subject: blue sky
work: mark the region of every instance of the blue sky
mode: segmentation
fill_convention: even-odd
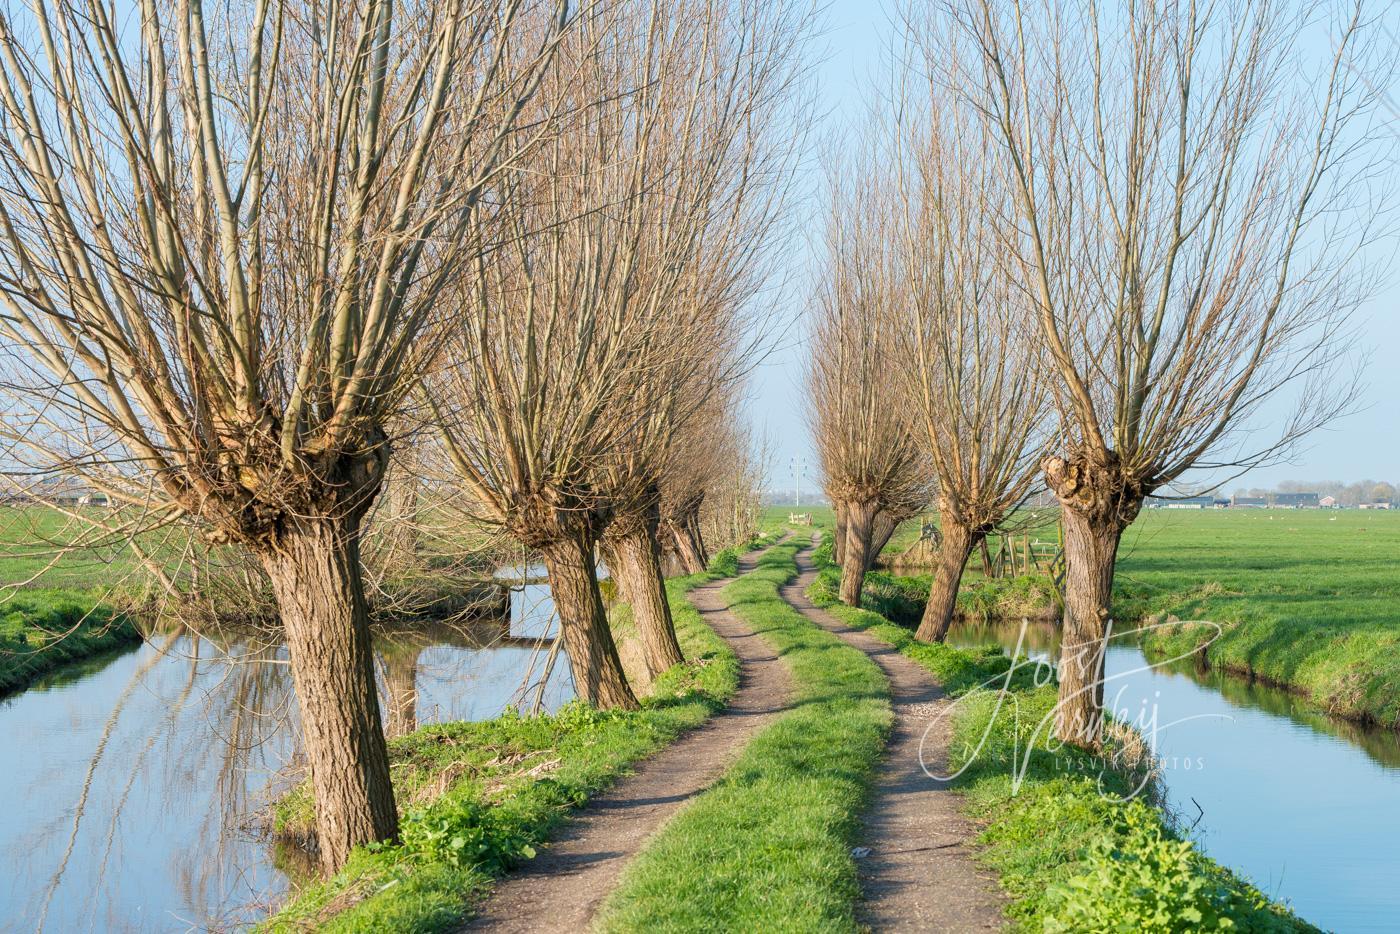
[[[1227,491],[1242,485],[1271,486],[1281,480],[1358,480],[1362,478],[1400,480],[1400,437],[1396,416],[1400,392],[1400,278],[1392,273],[1387,283],[1359,310],[1356,325],[1372,357],[1362,376],[1365,386],[1358,410],[1307,439],[1290,463],[1260,469],[1224,485]],[[826,139],[863,113],[865,90],[880,62],[881,50],[891,28],[887,1],[835,0],[825,9],[826,28],[813,49],[813,74],[821,119],[808,146],[811,153],[804,170],[809,194],[798,207],[804,218],[798,229],[819,237],[825,217],[819,198],[821,170],[815,156]],[[756,429],[771,441],[773,462],[769,484],[786,490],[792,487],[792,460],[802,457],[809,465],[803,486],[810,490],[817,480],[804,413],[802,382],[802,303],[817,269],[815,240],[799,249],[803,267],[794,271],[791,293],[782,310],[788,320],[782,345],[754,375],[751,412]],[[1367,260],[1389,269],[1400,256],[1396,242],[1372,251]],[[1253,426],[1267,432],[1268,422],[1262,419]]]

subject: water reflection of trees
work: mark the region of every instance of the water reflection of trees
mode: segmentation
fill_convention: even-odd
[[[182,825],[165,870],[192,926],[230,928],[246,924],[280,896],[282,881],[268,866],[296,879],[313,865],[299,847],[269,840],[271,802],[303,774],[292,680],[278,628],[253,620],[235,625],[200,616],[191,620],[169,616],[148,626],[148,652],[120,689],[87,765],[68,831],[67,847],[43,886],[41,916],[47,916],[49,905],[85,897],[76,908],[100,928],[99,916],[122,911],[118,892],[105,884],[109,872],[122,863],[123,832],[132,833],[144,819],[139,809],[123,818],[137,789],[149,797],[151,782],[159,783],[153,797],[178,813],[191,812],[194,827],[188,838]],[[474,690],[472,667],[484,661],[475,653],[503,648],[528,650],[512,673],[516,687],[503,701],[527,709],[538,706],[558,652],[549,621],[530,615],[529,636],[513,634],[509,600],[498,600],[440,619],[381,620],[374,629],[383,716],[391,736],[415,729],[422,715],[418,692],[431,665],[429,650],[445,647],[472,651],[454,659],[468,670],[454,670],[446,681],[465,694]],[[517,599],[517,612],[522,616],[548,611],[545,587],[524,580],[515,591],[529,591],[538,604]],[[76,848],[81,857],[95,820],[98,849],[80,871],[70,865]],[[116,735],[124,748],[120,754],[108,744]],[[112,918],[118,928],[131,920]]]

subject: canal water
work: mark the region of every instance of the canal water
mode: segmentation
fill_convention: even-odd
[[[1129,635],[1113,639],[1105,656],[1105,704],[1125,720],[1156,725],[1155,744],[1168,804],[1182,827],[1212,858],[1247,877],[1270,896],[1287,902],[1305,919],[1325,929],[1346,932],[1400,930],[1400,733],[1365,728],[1324,715],[1287,692],[1219,673],[1199,671],[1190,660],[1152,665]],[[950,631],[949,642],[964,647],[999,645],[1011,653],[1017,647],[1032,660],[1058,659],[1057,628],[1047,624],[959,624]]]
[[[299,763],[296,716],[285,652],[279,645],[259,645],[250,637],[214,638],[179,632],[60,673],[0,702],[0,706],[0,930],[68,932],[231,930],[258,920],[285,895],[291,876],[307,866],[304,852],[275,845],[261,832],[258,816],[279,790],[279,773]],[[527,568],[529,583],[512,590],[510,618],[456,625],[415,626],[377,638],[382,703],[390,733],[432,722],[496,717],[508,705],[554,710],[574,694],[567,659],[561,655],[543,679],[555,620],[547,586]],[[507,569],[502,576],[520,577],[520,569]]]

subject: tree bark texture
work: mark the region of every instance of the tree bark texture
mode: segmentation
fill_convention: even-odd
[[[1110,613],[1115,560],[1122,529],[1092,522],[1088,516],[1071,509],[1065,509],[1063,514],[1066,565],[1065,608],[1059,668],[1059,697],[1054,734],[1063,741],[1086,748],[1098,748],[1103,714],[1103,664]]]
[[[847,530],[847,518],[848,508],[845,502],[838,500],[833,503],[833,509],[835,516],[835,525],[833,539],[833,560],[839,566],[844,567],[844,560]]]
[[[708,567],[709,560],[700,526],[699,505],[678,514],[668,523],[675,545],[678,556],[687,574],[697,574],[705,572]]]
[[[845,560],[842,566],[840,601],[850,606],[859,606],[869,555],[874,516],[878,507],[874,500],[866,502],[853,502],[848,505]]]
[[[871,543],[867,553],[867,563],[866,572],[872,570],[879,560],[881,553],[892,537],[899,523],[896,519],[881,509],[875,516],[872,523]]]
[[[595,538],[586,532],[578,532],[539,546],[548,573],[551,592],[560,623],[560,631],[573,673],[576,694],[582,699],[598,708],[637,709],[638,703],[626,679],[612,635],[596,577]]]
[[[610,569],[617,580],[622,597],[631,606],[641,643],[647,672],[652,679],[685,660],[676,635],[661,568],[657,533],[659,517],[654,508],[645,516],[618,518],[606,534],[614,557]]]
[[[368,610],[360,573],[358,518],[292,520],[272,551],[262,555],[281,615],[301,717],[303,740],[310,767],[316,805],[316,830],[322,868],[328,875],[342,867],[354,846],[398,837],[398,819],[375,681]]]
[[[937,555],[935,574],[931,584],[929,599],[916,634],[918,640],[926,642],[943,642],[953,619],[960,582],[966,563],[978,541],[983,538],[982,533],[975,531],[966,524],[944,513],[940,518],[941,540]]]

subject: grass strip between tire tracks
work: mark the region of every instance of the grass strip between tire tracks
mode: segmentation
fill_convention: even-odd
[[[596,927],[605,931],[781,930],[786,931],[854,931],[859,888],[850,846],[892,721],[887,680],[868,656],[811,623],[782,598],[778,589],[797,575],[794,557],[802,544],[791,541],[771,548],[752,573],[729,585],[723,593],[732,610],[775,648],[790,668],[795,686],[794,708],[756,736],[723,777],[669,822],[634,861],[602,912]]]

